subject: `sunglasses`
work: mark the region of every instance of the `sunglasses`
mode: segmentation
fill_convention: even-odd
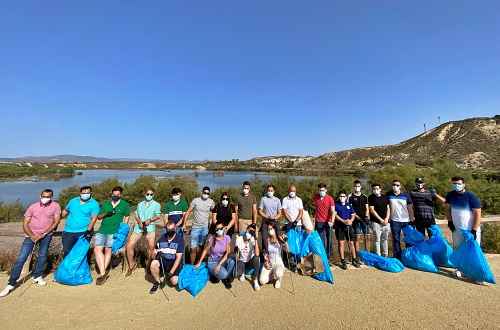
[[[393,187],[400,187],[400,185],[394,184],[393,183]]]
[[[210,195],[210,192],[203,192],[203,194]]]
[[[222,198],[222,200],[230,201],[229,200],[229,198]]]
[[[154,194],[151,194],[147,193],[146,196],[154,196]]]

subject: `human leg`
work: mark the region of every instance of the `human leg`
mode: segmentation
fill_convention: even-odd
[[[390,221],[390,227],[392,236],[393,246],[393,257],[397,258],[397,259],[401,260],[401,255],[402,251],[401,249],[400,238],[402,226],[402,223],[397,221]]]
[[[260,274],[259,278],[259,282],[263,285],[268,283],[270,279],[271,269],[267,269],[264,267],[263,267]]]
[[[389,224],[386,225],[381,227],[381,237],[382,253],[384,257],[388,257],[388,240],[390,229],[390,228]]]
[[[63,254],[63,258],[64,258],[69,254],[71,250],[78,240],[80,236],[81,236],[85,233],[83,232],[74,233],[72,232],[67,232],[65,230],[62,234]]]
[[[320,237],[324,247],[327,254],[329,253],[326,237],[325,230],[325,223],[323,222],[316,222],[315,224],[315,228],[318,233]],[[328,254],[328,259],[330,257]]]
[[[43,274],[43,269],[45,265],[47,257],[47,253],[52,239],[52,235],[48,235],[38,241],[38,258],[34,273],[34,279],[36,279],[42,276]]]
[[[380,248],[380,242],[382,230],[380,224],[375,222],[371,222],[374,239],[374,243],[375,253],[380,256],[381,255]]]
[[[16,261],[11,272],[9,279],[8,284],[12,286],[15,286],[20,276],[23,267],[28,257],[33,250],[35,244],[29,237],[25,237]]]
[[[105,271],[105,265],[104,256],[103,252],[104,248],[103,246],[95,246],[94,249],[94,253],[96,262],[99,269],[99,277],[104,275]]]

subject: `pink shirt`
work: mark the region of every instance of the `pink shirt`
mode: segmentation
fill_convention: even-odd
[[[28,226],[34,234],[42,234],[52,225],[54,220],[54,216],[61,213],[61,209],[58,203],[52,201],[48,204],[44,205],[40,202],[35,203],[30,206],[25,213],[23,217],[27,217],[31,218]],[[51,234],[50,232],[46,234]]]

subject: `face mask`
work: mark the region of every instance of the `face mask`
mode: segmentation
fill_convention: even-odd
[[[222,236],[223,234],[223,229],[219,229],[217,230],[216,231],[216,235],[218,236]]]
[[[340,197],[340,200],[343,204],[346,200],[346,197]]]
[[[422,189],[424,186],[424,184],[422,183],[417,183],[416,186],[418,189]]]
[[[151,201],[153,198],[153,196],[151,195],[146,195],[146,199],[147,201]]]
[[[224,200],[221,202],[223,206],[227,206],[229,202],[230,201]]]
[[[272,197],[274,194],[274,192],[268,191],[267,194],[268,197]]]
[[[271,230],[268,230],[268,234],[271,236],[273,236],[275,232],[273,229],[269,229]]]
[[[49,203],[51,200],[51,198],[41,198],[40,200],[43,205],[44,203],[44,205]]]
[[[296,195],[296,193],[294,192],[290,192],[289,194],[290,198],[294,198]]]
[[[319,191],[319,195],[322,197],[325,197],[326,195],[326,191]]]
[[[463,190],[463,185],[461,184],[453,184],[453,187],[455,191],[459,192]]]
[[[81,194],[81,199],[84,201],[86,201],[90,199],[91,195],[92,194],[85,193],[87,194]]]
[[[166,231],[166,235],[169,237],[173,237],[175,235],[176,231],[175,229],[170,229]]]
[[[208,199],[209,197],[210,196],[206,194],[202,194],[202,198],[204,199]]]
[[[357,192],[360,192],[361,191],[361,187],[356,186],[355,188],[354,186],[354,190]]]
[[[122,197],[118,196],[113,196],[111,197],[113,201],[117,201]]]
[[[393,187],[392,185],[393,191],[398,192],[400,189],[400,187],[398,186],[393,185]]]
[[[377,195],[380,194],[380,190],[374,190],[376,189],[372,190],[373,194]]]
[[[252,236],[250,233],[246,233],[245,235],[246,239],[250,240]]]
[[[244,189],[242,190],[244,195],[247,195],[249,193],[249,189]]]
[[[180,195],[176,195],[172,196],[173,201],[179,201],[180,197]]]

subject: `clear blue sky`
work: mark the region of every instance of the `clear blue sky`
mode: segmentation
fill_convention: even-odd
[[[110,157],[201,160],[242,159],[270,155],[316,155],[350,148],[398,143],[423,132],[423,122],[429,130],[441,122],[479,116],[488,117],[500,113],[500,1],[271,1],[170,1],[2,1],[0,5],[0,157],[70,154]]]

